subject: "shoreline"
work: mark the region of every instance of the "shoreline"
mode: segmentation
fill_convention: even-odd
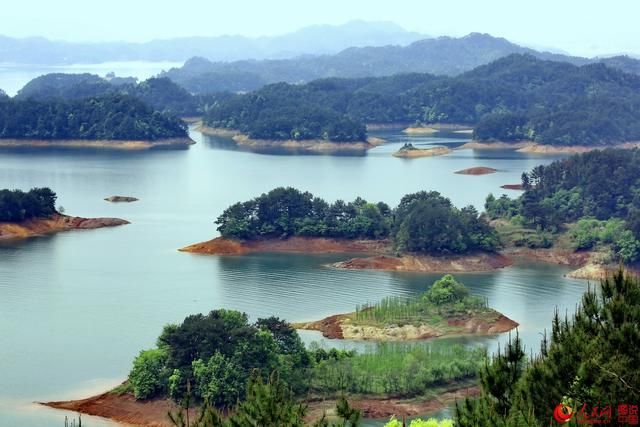
[[[406,149],[400,149],[392,154],[394,157],[401,158],[412,158],[431,157],[440,156],[448,154],[452,152],[452,150],[446,147],[434,147],[422,149],[420,148]]]
[[[520,141],[514,142],[496,141],[484,142],[473,140],[462,145],[455,150],[471,149],[476,150],[513,150],[521,153],[536,154],[573,154],[589,152],[595,150],[603,150],[608,148],[629,149],[640,148],[640,142],[632,141],[611,145],[598,145],[594,146],[572,145],[564,146],[540,144],[533,141]]]
[[[323,337],[330,339],[345,339],[357,341],[392,342],[403,342],[422,341],[432,339],[455,336],[466,336],[493,335],[507,332],[519,326],[519,323],[513,320],[491,308],[487,308],[485,312],[454,316],[436,321],[429,319],[422,320],[418,323],[401,325],[391,324],[382,326],[353,323],[355,312],[332,315],[316,321],[291,323],[296,330],[305,330],[321,332]]]
[[[40,402],[36,403],[50,408],[71,411],[88,415],[101,417],[128,425],[144,427],[173,427],[167,416],[167,411],[177,411],[178,407],[170,398],[158,398],[142,401],[136,400],[130,393],[118,394],[114,392],[107,392],[83,399],[62,401]],[[365,417],[376,419],[387,419],[394,415],[398,417],[407,416],[424,416],[442,409],[457,399],[478,395],[480,391],[476,378],[446,383],[437,389],[433,395],[408,398],[380,396],[353,396],[348,399],[350,404],[355,408],[360,409]],[[325,411],[329,416],[335,411],[336,397],[324,398],[313,397],[305,401],[310,407],[305,421],[312,422],[321,418]],[[196,416],[196,410],[192,408],[189,412],[193,420]]]
[[[386,142],[380,138],[372,137],[368,137],[366,141],[346,142],[338,142],[320,139],[294,140],[279,140],[253,139],[237,130],[216,128],[209,127],[200,122],[195,129],[197,131],[205,135],[222,137],[232,139],[238,147],[242,147],[251,151],[259,152],[263,150],[278,149],[319,154],[342,153],[363,153]]]
[[[247,241],[217,237],[210,240],[182,247],[177,251],[201,255],[238,256],[254,253],[340,254],[362,254],[362,257],[354,257],[332,263],[324,266],[337,269],[429,273],[479,273],[493,271],[511,266],[515,261],[530,260],[571,267],[573,271],[566,273],[567,277],[591,280],[599,280],[603,274],[617,270],[616,266],[599,264],[591,260],[595,253],[588,251],[576,252],[561,248],[531,249],[524,247],[509,247],[495,253],[478,252],[464,255],[431,256],[427,255],[406,254],[394,256],[391,242],[387,240],[355,240],[314,237],[294,237],[287,239],[266,239]]]
[[[255,253],[296,253],[319,254],[323,253],[352,254],[362,253],[368,257],[352,258],[330,264],[331,268],[358,270],[367,269],[393,271],[450,273],[471,272],[485,272],[511,265],[511,261],[506,257],[497,253],[476,253],[465,255],[435,256],[405,254],[398,257],[389,255],[392,251],[392,244],[386,240],[359,240],[337,239],[317,237],[294,237],[287,239],[268,239],[244,241],[219,237],[211,240],[186,246],[177,250],[195,254],[233,256]]]
[[[74,217],[60,214],[56,214],[49,218],[40,218],[27,220],[19,223],[0,222],[0,241],[18,240],[66,231],[95,229],[130,224],[129,221],[117,218],[90,218]]]
[[[473,132],[473,126],[459,124],[439,123],[432,123],[419,126],[414,125],[408,127],[403,130],[403,133],[410,135],[429,135],[434,133],[446,131],[460,133],[469,133],[469,131]]]
[[[170,138],[153,141],[135,140],[95,140],[73,139],[48,140],[34,139],[0,139],[0,148],[66,148],[71,149],[86,148],[110,150],[114,150],[137,151],[153,149],[185,149],[196,143],[188,137],[183,138]]]

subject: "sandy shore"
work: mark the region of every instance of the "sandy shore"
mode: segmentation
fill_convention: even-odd
[[[473,132],[472,126],[458,124],[438,123],[434,123],[422,126],[410,126],[403,130],[404,133],[411,135],[427,135],[438,132],[447,131],[462,133],[466,133]]]
[[[78,139],[64,140],[13,139],[0,139],[0,148],[19,148],[23,147],[42,148],[86,148],[112,150],[120,150],[133,151],[153,149],[177,149],[186,148],[196,143],[188,137],[183,138],[173,138],[154,141],[130,140],[82,140]]]
[[[390,271],[421,272],[450,273],[475,272],[484,272],[506,267],[512,264],[510,259],[500,254],[479,252],[474,254],[460,255],[435,256],[406,254],[401,256],[378,255],[364,258],[355,258],[331,264],[333,268],[342,269],[365,270],[363,269]]]
[[[431,319],[420,324],[394,325],[379,326],[364,324],[355,321],[355,313],[333,315],[317,321],[297,323],[292,325],[297,329],[319,331],[325,337],[331,339],[346,339],[360,341],[417,341],[448,336],[471,335],[489,335],[507,332],[517,327],[518,323],[494,310],[490,309],[486,312],[473,315],[466,315],[435,321]]]
[[[571,145],[565,146],[541,144],[531,141],[510,142],[496,141],[492,142],[471,141],[455,149],[494,150],[494,149],[509,150],[514,150],[522,153],[539,154],[573,154],[605,149],[610,148],[631,149],[640,147],[640,142],[628,142],[612,145],[585,146],[579,145]]]
[[[50,218],[38,219],[33,219],[17,223],[0,222],[0,240],[21,239],[41,235],[64,231],[93,229],[130,224],[126,220],[115,218],[88,218],[74,217],[58,214]]]
[[[273,252],[296,253],[377,253],[388,250],[391,244],[387,241],[335,239],[329,238],[295,237],[287,239],[269,239],[244,241],[219,237],[208,241],[187,246],[178,251],[211,255],[241,255],[249,253],[264,253]]]
[[[305,237],[295,237],[287,239],[270,239],[243,241],[219,237],[212,240],[187,246],[178,250],[184,252],[211,255],[241,255],[249,253],[267,253],[272,252],[295,253],[361,253],[373,256],[362,258],[355,258],[332,264],[332,268],[353,269],[370,269],[394,271],[431,272],[476,272],[489,271],[507,266],[511,264],[509,259],[499,254],[491,253],[480,253],[465,255],[443,256],[428,256],[404,255],[399,257],[387,255],[391,253],[392,247],[390,241],[336,239]]]
[[[410,149],[401,149],[392,154],[394,157],[405,158],[412,158],[429,157],[445,155],[451,153],[452,150],[446,147],[432,147],[434,148],[418,149],[420,148]]]
[[[337,142],[319,139],[303,140],[275,140],[253,139],[235,130],[228,129],[212,128],[200,123],[196,130],[206,135],[225,137],[230,138],[240,147],[253,151],[261,151],[266,150],[279,149],[297,152],[304,152],[322,154],[339,153],[364,152],[385,142],[381,138],[369,137],[366,141],[346,142]]]

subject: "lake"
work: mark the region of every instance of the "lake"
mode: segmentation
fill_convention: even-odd
[[[52,187],[59,195],[59,203],[68,214],[88,217],[111,216],[131,220],[131,225],[109,229],[70,232],[0,245],[0,425],[63,426],[65,412],[43,408],[31,402],[85,397],[113,386],[124,380],[138,351],[152,346],[165,323],[181,321],[186,315],[223,307],[245,311],[253,318],[276,315],[291,321],[311,320],[354,309],[354,305],[392,295],[411,295],[423,291],[440,275],[365,271],[332,270],[322,265],[343,258],[338,255],[253,254],[241,257],[219,257],[179,253],[178,248],[216,236],[214,220],[231,203],[251,198],[278,186],[294,186],[330,200],[360,197],[396,205],[403,194],[423,190],[438,190],[459,206],[472,204],[481,210],[487,193],[518,195],[499,188],[502,184],[519,182],[522,172],[557,158],[506,151],[456,151],[447,156],[406,160],[389,155],[407,141],[417,146],[432,144],[461,145],[465,136],[433,137],[408,136],[395,132],[380,132],[390,143],[372,150],[365,156],[304,156],[266,155],[219,148],[218,141],[191,132],[198,144],[185,151],[116,152],[71,150],[44,151],[38,150],[0,151],[0,188]],[[490,305],[522,324],[519,331],[528,349],[536,351],[543,328],[548,328],[555,309],[572,311],[588,283],[563,277],[565,267],[536,263],[523,263],[490,273],[458,275],[476,294],[488,297]],[[497,337],[451,339],[471,345],[487,345],[492,351],[507,338]],[[498,173],[481,176],[456,175],[454,171],[474,166],[497,168]],[[115,194],[139,197],[140,201],[130,204],[110,204],[102,199]],[[83,416],[86,426],[114,426],[108,421]],[[304,332],[305,342],[321,339],[317,333]],[[338,346],[364,347],[358,343],[339,342]]]

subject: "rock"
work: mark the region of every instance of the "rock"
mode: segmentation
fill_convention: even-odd
[[[136,198],[128,196],[119,196],[116,195],[105,198],[104,200],[110,202],[116,203],[123,202],[134,202],[140,200]]]
[[[461,170],[455,172],[456,174],[471,175],[480,175],[491,174],[497,172],[497,170],[493,168],[487,167],[471,167],[473,168],[469,168]]]

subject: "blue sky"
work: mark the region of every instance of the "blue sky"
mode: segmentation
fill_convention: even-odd
[[[183,0],[179,1],[153,0],[19,0],[5,1],[0,10],[0,34],[16,37],[37,36],[74,41],[92,41],[121,40],[138,41],[186,36],[212,36],[226,34],[238,34],[252,36],[283,34],[312,24],[339,24],[354,19],[392,21],[410,30],[433,35],[461,36],[473,31],[485,32],[527,45],[562,49],[574,54],[589,55],[630,52],[640,55],[640,26],[637,21],[640,14],[640,0],[539,0],[533,1],[511,0],[367,0],[324,0],[316,1],[294,0]]]

